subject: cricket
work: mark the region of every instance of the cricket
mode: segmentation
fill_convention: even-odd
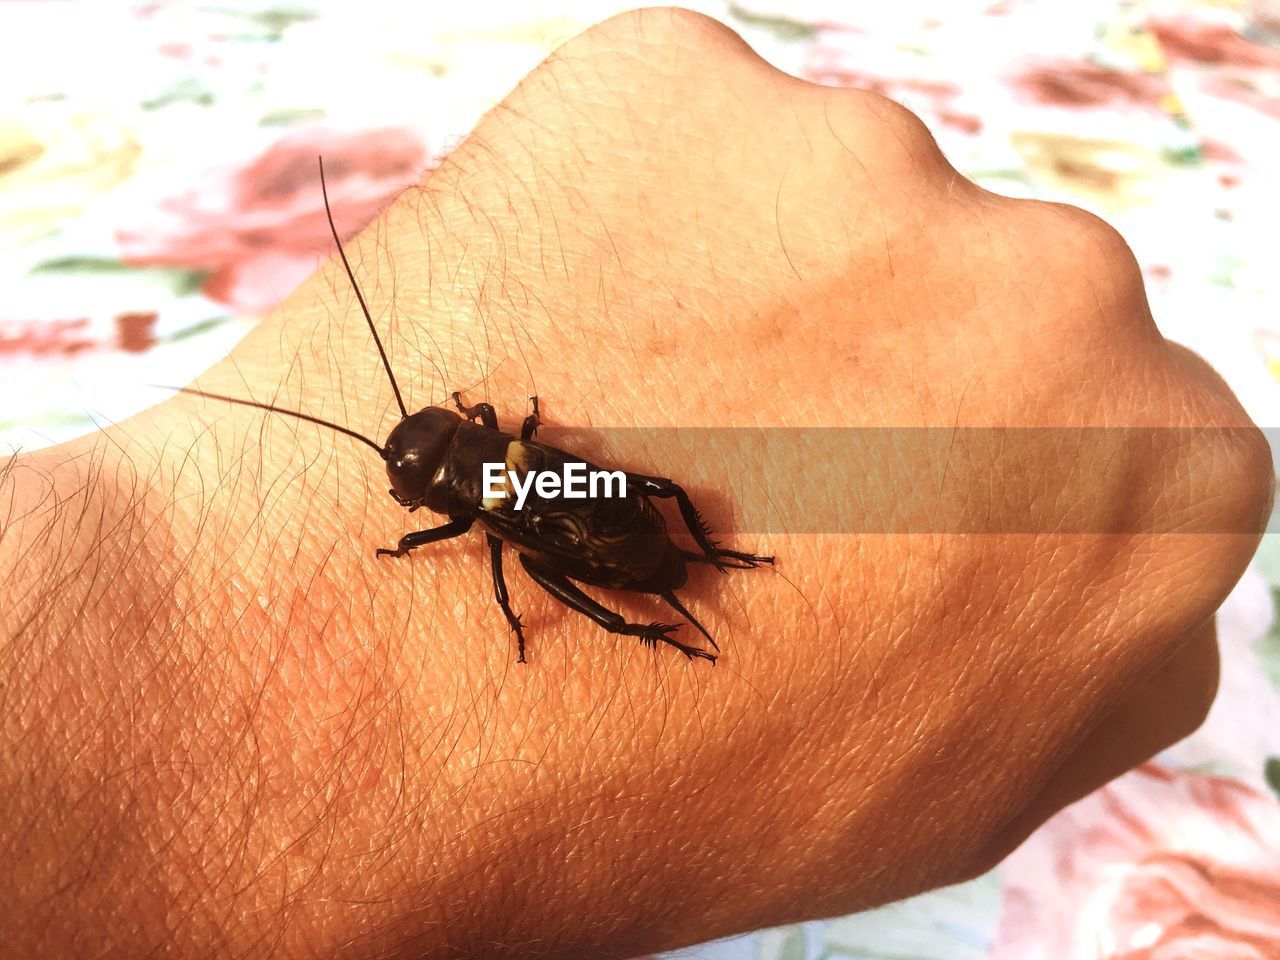
[[[775,558],[720,547],[687,492],[671,479],[623,471],[607,471],[571,453],[535,440],[541,421],[538,397],[531,397],[532,409],[515,436],[501,430],[494,406],[483,402],[466,405],[458,391],[450,395],[455,409],[432,406],[410,413],[334,223],[321,159],[320,180],[330,232],[392,388],[401,416],[383,444],[342,425],[273,404],[185,387],[173,388],[181,392],[252,407],[319,425],[367,444],[384,460],[392,498],[411,513],[423,508],[446,519],[440,525],[403,534],[394,548],[377,548],[376,555],[402,558],[419,548],[466,534],[478,525],[486,536],[495,599],[517,641],[517,662],[527,663],[523,622],[511,608],[503,567],[504,552],[509,546],[530,578],[555,599],[613,634],[636,637],[646,646],[670,645],[688,657],[716,661],[716,653],[683,642],[674,636],[683,623],[632,623],[585,592],[579,584],[611,590],[656,595],[693,626],[718,654],[717,642],[675,593],[687,583],[688,563],[708,564],[723,572],[772,564]],[[674,500],[697,550],[687,550],[673,541],[654,500]],[[567,484],[533,483],[552,475],[552,479],[605,476],[622,480],[564,495]]]

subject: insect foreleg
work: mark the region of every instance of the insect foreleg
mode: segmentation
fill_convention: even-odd
[[[518,641],[518,662],[525,663],[525,642],[521,619],[511,609],[503,572],[502,561],[503,540],[489,533],[487,538],[490,549],[491,567],[495,597]]]
[[[414,512],[419,508],[420,504],[412,500],[399,496],[394,489],[389,489],[388,494],[400,505],[406,507],[409,512]]]
[[[716,658],[713,654],[681,643],[668,635],[680,626],[659,623],[641,624],[629,623],[619,614],[606,608],[588,595],[561,574],[540,567],[522,554],[519,561],[533,579],[557,600],[588,617],[611,633],[638,637],[646,645],[655,646],[659,640],[675,647],[689,658],[702,657],[714,663]]]
[[[435,528],[409,533],[401,537],[396,549],[378,548],[376,552],[378,556],[386,555],[398,557],[403,557],[411,550],[420,546],[449,539],[463,534],[470,530],[474,522],[474,517],[454,520]]]
[[[460,393],[455,391],[451,396],[458,410],[463,416],[472,421],[479,419],[484,427],[497,430],[499,426],[495,409],[491,404],[483,402],[474,405],[470,407],[464,406],[461,400]]]
[[[772,564],[774,558],[721,548],[711,537],[708,527],[685,490],[673,481],[668,479],[628,473],[626,477],[629,489],[651,497],[676,500],[686,527],[704,554],[703,560],[717,567],[722,572],[740,564],[725,564],[726,558],[738,561],[743,567],[756,567],[762,564]]]

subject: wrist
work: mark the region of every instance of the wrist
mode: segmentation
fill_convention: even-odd
[[[29,953],[56,952],[79,924],[110,942],[176,940],[187,953],[244,947],[279,936],[297,954],[346,942],[359,931],[384,944],[410,937],[428,953],[447,945],[489,954],[476,939],[506,930],[514,942],[572,930],[588,952],[634,941],[639,950],[732,929],[742,918],[708,929],[719,877],[702,854],[688,859],[711,827],[726,760],[706,739],[704,723],[750,728],[729,669],[710,678],[601,631],[515,587],[537,634],[537,665],[515,668],[509,635],[491,608],[479,541],[447,544],[412,562],[372,558],[406,528],[406,514],[385,497],[381,463],[359,446],[311,428],[184,397],[86,441],[23,458],[52,479],[57,495],[27,483],[21,495],[42,511],[57,503],[54,534],[39,509],[4,546],[6,565],[25,574],[7,582],[18,598],[8,637],[30,609],[42,609],[45,646],[8,675],[40,708],[15,718],[31,751],[6,763],[6,777],[31,769],[57,770],[39,791],[5,790],[22,809],[6,822],[49,824],[49,857],[22,858],[25,887],[46,900],[55,919]],[[312,385],[324,380],[304,345],[289,359],[257,348],[328,323],[329,278],[321,275],[290,301],[302,305],[263,325],[236,365],[258,396],[312,410],[306,391],[289,397],[291,369]],[[374,361],[366,355],[369,378],[318,394],[322,416],[389,423]],[[659,786],[691,782],[708,807],[694,812]],[[635,884],[634,913],[618,914],[617,882]],[[73,894],[55,891],[67,871],[91,878]],[[679,916],[643,907],[657,899],[689,905]],[[69,783],[97,795],[93,804],[66,799]],[[123,826],[111,817],[118,810],[136,811],[137,821]]]

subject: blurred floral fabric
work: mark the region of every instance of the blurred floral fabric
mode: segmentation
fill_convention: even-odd
[[[158,402],[150,382],[185,383],[218,358],[331,252],[313,160],[324,153],[336,220],[349,236],[463,138],[478,118],[561,40],[628,5],[607,0],[436,5],[399,0],[306,0],[120,3],[63,0],[0,5],[0,443],[28,448],[71,438]],[[953,165],[991,191],[1077,204],[1110,220],[1135,248],[1160,329],[1205,356],[1227,379],[1257,422],[1280,428],[1280,0],[901,0],[888,4],[816,0],[687,3],[728,23],[778,67],[815,82],[873,89],[904,103],[926,120]],[[819,958],[991,960],[1274,960],[1280,956],[1280,549],[1273,534],[1220,615],[1223,693],[1198,734],[1059,815],[994,872],[978,880],[853,917],[761,932],[669,955],[702,960],[815,960]]]

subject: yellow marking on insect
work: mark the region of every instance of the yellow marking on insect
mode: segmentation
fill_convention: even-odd
[[[511,483],[509,470],[521,474],[526,472],[537,459],[535,452],[519,441],[513,441],[508,444],[505,456],[505,470],[495,484],[502,490],[500,496],[483,498],[481,504],[484,509],[495,509],[510,500],[515,492]]]

